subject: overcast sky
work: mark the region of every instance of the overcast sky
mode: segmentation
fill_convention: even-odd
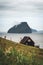
[[[43,30],[43,0],[0,0],[0,32],[7,32],[10,27],[14,26],[14,25],[24,21],[26,21],[31,28],[39,30]]]

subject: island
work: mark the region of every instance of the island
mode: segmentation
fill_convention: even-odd
[[[28,33],[37,32],[37,31],[31,28],[30,27],[27,22],[21,22],[20,24],[16,25],[15,25],[7,31],[9,32],[7,33]]]

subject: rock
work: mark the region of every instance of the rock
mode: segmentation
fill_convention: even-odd
[[[14,26],[8,30],[8,33],[32,33],[32,31],[30,27],[28,26],[27,22],[22,22],[19,24]]]
[[[30,29],[33,31],[31,32],[36,32],[38,31],[34,29]]]

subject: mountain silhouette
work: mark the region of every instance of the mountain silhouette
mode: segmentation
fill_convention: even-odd
[[[14,26],[8,30],[8,33],[32,33],[32,30],[27,23],[28,22],[22,22],[19,24]]]

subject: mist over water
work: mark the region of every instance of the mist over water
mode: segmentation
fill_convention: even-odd
[[[31,37],[31,38],[35,43],[35,45],[37,45],[41,48],[43,48],[43,33],[33,33],[25,34],[21,34],[9,33],[0,33],[0,37],[3,37],[3,39],[5,35],[6,37],[6,39],[11,40],[15,42],[18,42],[19,43],[21,39],[25,36],[27,36]]]

